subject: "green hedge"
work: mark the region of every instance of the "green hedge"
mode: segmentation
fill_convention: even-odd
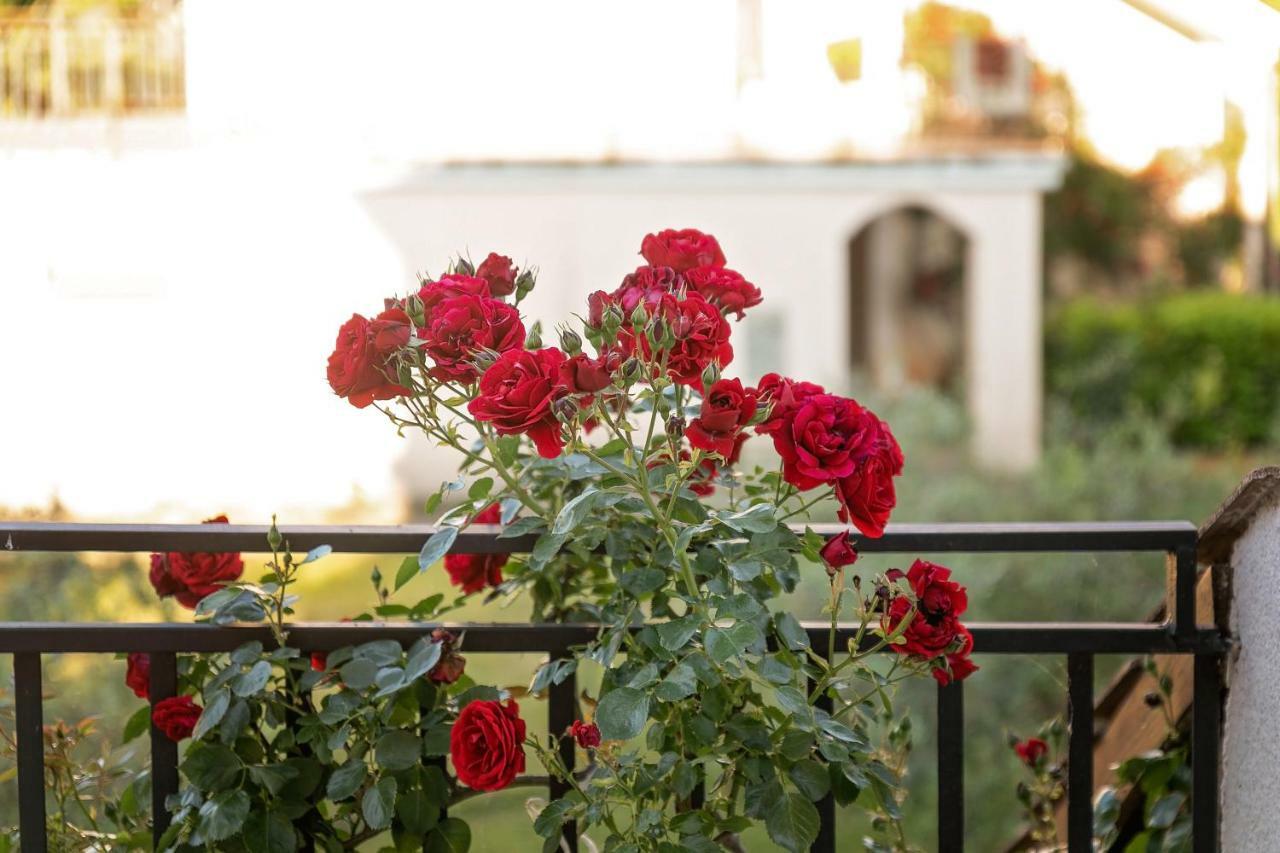
[[[1077,418],[1102,425],[1137,409],[1167,420],[1175,443],[1212,448],[1236,445],[1255,445],[1275,438],[1280,412],[1280,299],[1238,296],[1215,291],[1184,294],[1145,302],[1116,304],[1089,299],[1076,299],[1051,313],[1046,332],[1047,383],[1050,397],[1064,401]]]

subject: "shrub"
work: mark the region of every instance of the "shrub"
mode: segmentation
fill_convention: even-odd
[[[1207,448],[1259,444],[1273,437],[1280,396],[1280,300],[1207,292],[1178,295],[1148,302],[1112,304],[1090,299],[1073,300],[1050,317],[1046,335],[1048,393],[1064,402],[1078,419],[1097,425],[1110,423],[1135,409],[1166,421],[1174,443]]]

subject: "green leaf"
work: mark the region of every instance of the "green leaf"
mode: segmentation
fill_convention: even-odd
[[[433,534],[424,545],[420,552],[418,559],[419,571],[424,571],[437,562],[449,551],[458,535],[459,529],[453,526],[445,526]]]
[[[806,759],[793,765],[788,772],[790,779],[803,794],[813,801],[821,800],[830,791],[830,780],[829,773],[825,766],[819,762],[810,759]]]
[[[375,760],[382,768],[393,771],[408,769],[420,761],[422,754],[422,741],[420,737],[406,730],[391,730],[382,735],[378,740],[375,747]]]
[[[767,503],[755,505],[735,514],[721,516],[720,521],[731,528],[740,532],[763,533],[772,531],[776,528],[778,523],[775,516],[775,507]]]
[[[249,815],[244,824],[241,834],[249,853],[293,853],[297,846],[297,840],[290,820],[279,812],[258,810]]]
[[[450,817],[443,821],[428,835],[424,849],[424,853],[467,853],[471,844],[471,832],[469,826],[464,822],[457,818]]]
[[[411,835],[420,836],[430,831],[439,821],[440,809],[423,790],[415,788],[404,792],[397,798],[395,810],[400,822]]]
[[[250,808],[250,800],[248,795],[243,789],[223,792],[208,800],[201,806],[199,812],[200,820],[198,829],[207,841],[218,841],[227,839],[239,832],[246,821]]]
[[[348,798],[358,790],[367,775],[367,768],[362,759],[354,757],[334,770],[329,779],[326,790],[327,798],[336,802]]]
[[[733,578],[740,582],[746,582],[752,580],[760,575],[763,569],[763,565],[761,561],[752,559],[729,562],[728,569]]]
[[[488,496],[494,483],[492,477],[482,477],[473,482],[468,492],[468,497],[472,500],[480,500]]]
[[[356,658],[341,667],[339,673],[342,684],[353,690],[363,690],[373,684],[380,668],[376,662],[367,658]]]
[[[550,838],[556,836],[565,821],[565,816],[573,807],[573,802],[566,799],[557,799],[547,804],[538,815],[534,822],[533,828],[537,835],[544,838]]]
[[[127,721],[123,731],[122,743],[127,743],[149,730],[151,721],[151,708],[149,704],[145,704],[134,712]]]
[[[394,581],[394,591],[398,591],[414,577],[419,573],[418,559],[413,556],[406,556],[403,560],[399,568],[396,573]]]
[[[783,684],[794,683],[797,672],[777,655],[768,655],[760,661],[759,674],[768,681],[775,684]]]
[[[404,669],[403,678],[405,683],[411,682],[425,675],[439,662],[442,652],[442,644],[426,639],[416,643],[410,652]]]
[[[238,777],[242,767],[242,762],[235,752],[223,745],[201,742],[190,747],[181,765],[183,773],[195,788],[205,792],[218,790],[230,786]]]
[[[298,565],[304,565],[313,562],[331,554],[333,550],[331,545],[320,545],[308,551],[304,558]]]
[[[1147,828],[1162,829],[1170,827],[1176,818],[1186,798],[1185,793],[1168,793],[1151,805],[1146,823]]]
[[[268,661],[260,660],[251,667],[249,671],[241,675],[234,680],[232,688],[237,695],[244,697],[256,695],[264,688],[270,679],[271,671],[271,666]]]
[[[672,669],[656,688],[656,696],[663,701],[677,701],[693,694],[696,689],[696,676],[693,669],[684,663],[680,663]]]
[[[565,536],[574,530],[588,515],[598,499],[599,491],[596,487],[590,487],[564,505],[554,521],[551,533],[557,536]]]
[[[739,654],[742,648],[731,636],[726,630],[718,627],[712,627],[706,633],[704,642],[707,653],[716,663],[724,663]]]
[[[817,838],[820,824],[819,815],[814,805],[801,794],[790,793],[779,799],[768,809],[765,815],[766,828],[769,836],[775,843],[792,853],[805,853]]]
[[[251,712],[248,702],[237,698],[232,704],[223,718],[219,727],[219,737],[224,744],[232,744],[247,727],[251,717]]]
[[[678,651],[686,645],[698,629],[699,623],[696,617],[688,616],[681,618],[657,624],[656,628],[661,646],[668,651]]]
[[[394,809],[397,785],[396,780],[390,777],[384,777],[366,790],[361,803],[361,812],[367,824],[374,829],[384,829],[390,825]]]
[[[528,559],[528,566],[535,571],[540,571],[558,554],[566,538],[565,534],[544,533],[538,537]]]
[[[775,626],[780,637],[791,651],[801,651],[809,647],[809,639],[807,634],[796,618],[791,613],[777,613],[774,618]]]
[[[619,582],[623,589],[633,596],[638,597],[655,591],[662,587],[667,577],[666,573],[660,569],[653,567],[640,567],[623,573],[619,578]]]
[[[291,765],[279,763],[275,764],[248,767],[250,776],[274,795],[279,793],[288,782],[299,775],[299,770]]]
[[[640,733],[648,717],[649,705],[649,697],[639,689],[628,687],[619,687],[612,690],[602,698],[597,709],[596,721],[601,731],[602,738],[609,740],[629,740]]]

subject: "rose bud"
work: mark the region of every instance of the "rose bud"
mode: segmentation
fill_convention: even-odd
[[[532,327],[528,329],[525,341],[525,349],[530,351],[542,348],[542,341],[540,335],[540,329],[539,324],[535,323]]]
[[[580,720],[575,720],[572,724],[569,732],[578,746],[584,749],[593,749],[599,746],[601,742],[601,736],[598,726],[593,723],[586,723]]]
[[[667,419],[665,426],[666,428],[666,434],[674,440],[679,440],[683,437],[686,426],[686,420],[678,415],[674,414]]]
[[[625,380],[632,381],[639,377],[641,370],[641,363],[635,356],[631,356],[623,362],[620,372]]]
[[[557,419],[565,423],[572,423],[576,420],[579,410],[578,404],[570,397],[562,397],[551,404],[551,407]]]
[[[712,361],[702,372],[701,379],[704,388],[709,388],[715,384],[720,378],[720,368],[717,362]]]
[[[488,283],[491,295],[499,298],[509,295],[516,289],[517,271],[510,258],[496,253],[490,253],[479,266],[475,274]]]
[[[516,280],[515,287],[515,294],[517,303],[522,300],[533,290],[536,283],[536,276],[531,272],[527,270],[520,273]]]
[[[633,327],[637,329],[644,327],[648,321],[648,314],[644,307],[643,303],[639,303],[632,312],[630,318],[630,322]]]
[[[856,562],[859,556],[857,550],[849,540],[849,535],[847,529],[828,540],[820,550],[820,556],[826,566],[828,574],[832,576],[839,570]]]
[[[575,355],[581,351],[582,343],[581,337],[571,329],[566,328],[561,331],[559,336],[561,348],[570,355]]]
[[[495,351],[487,348],[476,351],[470,360],[479,374],[483,374],[496,360],[499,354]]]
[[[450,273],[459,275],[474,276],[476,271],[468,259],[459,257],[450,269]]]

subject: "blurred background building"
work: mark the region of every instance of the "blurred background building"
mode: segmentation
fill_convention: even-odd
[[[367,312],[457,251],[505,253],[543,272],[529,313],[550,319],[578,309],[587,291],[613,287],[630,268],[642,234],[661,227],[699,227],[719,235],[733,264],[763,288],[767,301],[739,330],[734,371],[749,380],[770,369],[808,377],[845,390],[931,388],[965,402],[973,458],[991,470],[1026,471],[1039,461],[1044,435],[1044,298],[1189,286],[1261,291],[1278,280],[1267,216],[1276,176],[1278,16],[1256,0],[1203,5],[1179,0],[1025,4],[1006,0],[783,3],[777,0],[427,4],[391,0],[361,5],[293,0],[62,0],[0,7],[0,278],[6,315],[46,319],[13,325],[3,344],[8,399],[50,408],[49,376],[72,382],[85,419],[6,418],[5,445],[39,448],[9,470],[10,501],[39,501],[55,490],[84,511],[146,512],[167,501],[186,504],[193,478],[212,499],[243,504],[244,478],[288,469],[292,484],[261,483],[253,512],[291,500],[334,506],[357,490],[381,500],[398,489],[382,425],[327,398],[321,369],[334,328],[352,310]],[[399,471],[428,490],[451,463],[426,450]],[[47,351],[49,327],[75,330],[69,342]],[[13,370],[39,349],[40,370]]]

